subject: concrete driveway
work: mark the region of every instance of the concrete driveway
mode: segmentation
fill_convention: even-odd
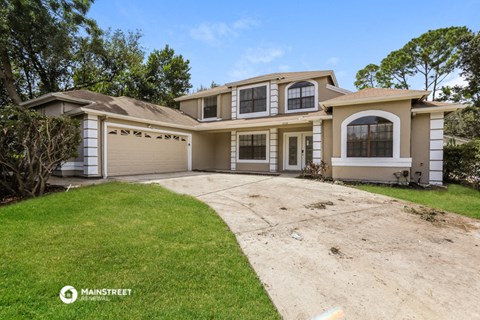
[[[142,179],[147,183],[157,183],[179,193],[189,194],[205,202],[217,211],[235,234],[239,243],[284,319],[310,319],[334,307],[342,307],[346,319],[480,319],[480,225],[478,221],[451,214],[440,214],[435,222],[429,222],[405,210],[404,206],[418,207],[383,196],[375,195],[343,186],[291,178],[224,174],[199,174],[199,175],[158,179]]]

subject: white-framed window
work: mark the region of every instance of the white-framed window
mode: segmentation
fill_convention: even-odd
[[[269,163],[269,131],[255,131],[251,132],[237,132],[237,162],[242,163]]]
[[[237,97],[238,101],[237,108],[237,118],[248,118],[265,116],[269,116],[269,105],[270,87],[269,83],[262,83],[249,86],[245,86],[237,88]]]
[[[216,119],[217,117],[217,96],[210,96],[212,97],[207,97],[203,99],[203,114],[202,118],[207,120],[208,119]]]
[[[318,83],[313,80],[304,80],[302,81],[294,82],[286,86],[285,91],[285,113],[305,112],[318,110]]]
[[[332,166],[339,166],[398,167],[411,167],[412,162],[412,158],[400,158],[400,149],[401,135],[400,128],[401,122],[399,117],[393,113],[381,110],[365,110],[351,115],[342,121],[341,126],[341,158],[332,158]],[[381,134],[371,133],[381,130]]]

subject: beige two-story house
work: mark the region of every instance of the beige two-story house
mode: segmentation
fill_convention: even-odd
[[[58,169],[58,174],[97,177],[193,170],[249,172],[299,172],[310,162],[325,162],[327,166],[326,176],[336,180],[352,180],[382,182],[417,181],[423,183],[442,184],[443,144],[443,115],[463,106],[452,104],[426,101],[430,91],[368,88],[354,93],[339,87],[333,71],[308,71],[271,74],[229,83],[218,87],[177,98],[181,110],[175,110],[124,97],[116,98],[87,91],[74,91],[50,94],[24,103],[47,115],[65,114],[82,120],[83,143],[79,148],[79,156]]]

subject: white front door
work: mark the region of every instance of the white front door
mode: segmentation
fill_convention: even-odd
[[[302,170],[305,166],[307,164],[313,160],[313,134],[309,132],[301,132],[297,133],[284,133],[284,170]]]

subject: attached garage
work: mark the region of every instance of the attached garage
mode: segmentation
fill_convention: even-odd
[[[185,171],[190,169],[189,162],[189,143],[190,138],[188,134],[176,133],[166,131],[154,130],[137,129],[119,126],[107,126],[105,134],[106,144],[105,176],[113,176],[143,174]]]

